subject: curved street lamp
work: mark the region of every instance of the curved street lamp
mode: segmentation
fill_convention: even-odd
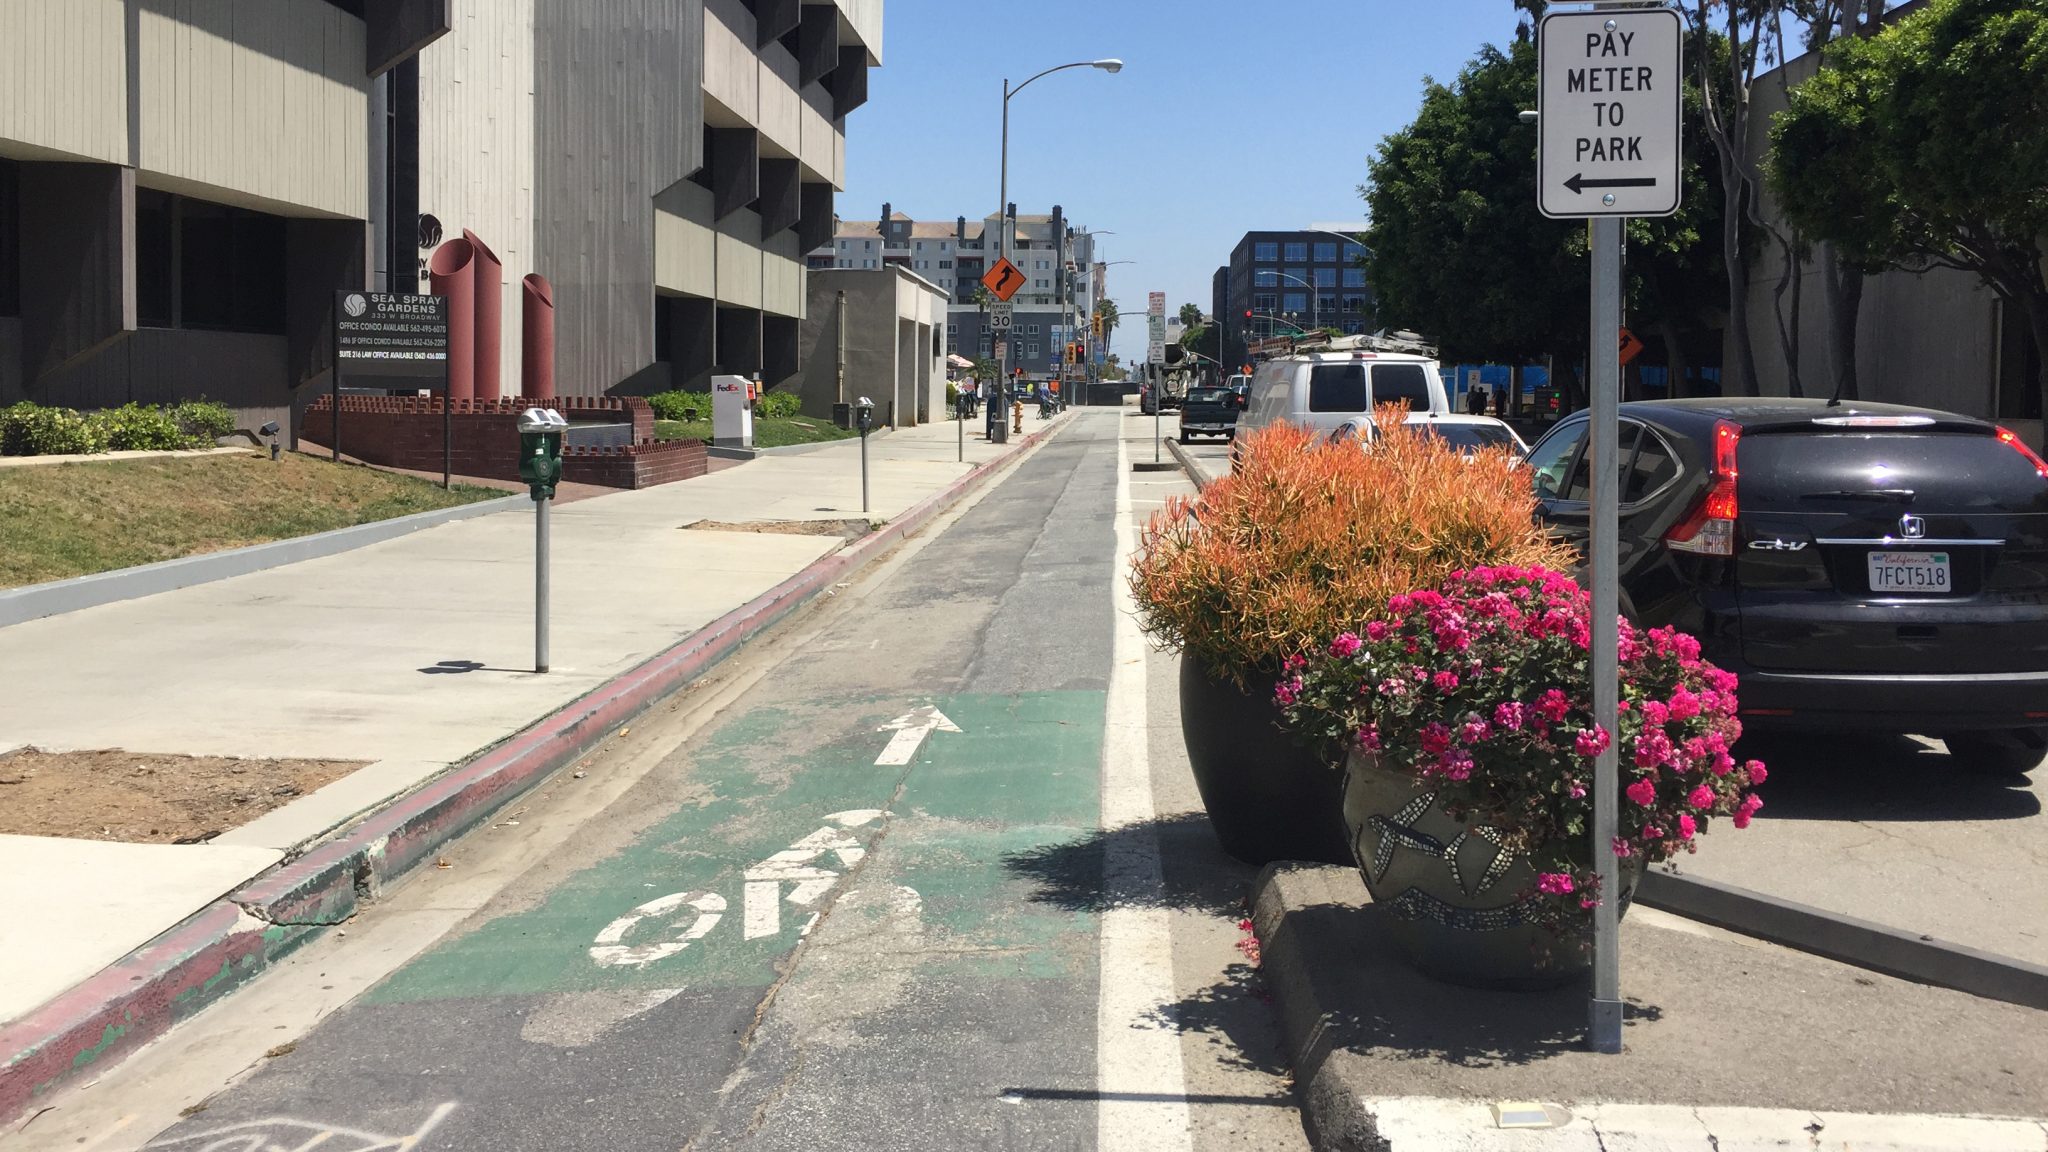
[[[999,256],[1004,260],[1010,259],[1013,240],[1013,231],[1008,210],[1007,181],[1010,100],[1037,80],[1053,73],[1076,68],[1093,68],[1114,74],[1122,70],[1123,62],[1115,57],[1073,62],[1042,70],[1014,86],[1005,77],[1003,91],[998,222],[1000,233]],[[1003,438],[1002,430],[1008,428],[993,404],[990,409],[990,440],[997,441]],[[1008,387],[1010,371],[1010,348],[1013,342],[1006,342],[1004,346],[1004,361],[997,387],[1002,390]]]

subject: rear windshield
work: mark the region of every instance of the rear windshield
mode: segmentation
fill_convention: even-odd
[[[1191,389],[1187,394],[1186,398],[1189,403],[1218,403],[1233,395],[1229,390],[1210,387]]]
[[[1876,504],[1910,505],[1915,511],[1972,509],[2037,512],[2048,511],[2048,485],[2019,451],[1988,434],[1943,431],[1806,433],[1802,431],[1744,435],[1738,448],[1743,507],[1845,511],[1857,506]]]
[[[1354,413],[1367,411],[1370,407],[1364,364],[1321,364],[1313,366],[1310,377],[1309,408],[1310,412],[1341,412]]]
[[[1428,371],[1421,364],[1381,364],[1373,366],[1372,383],[1373,400],[1375,405],[1406,402],[1411,411],[1428,411],[1431,406]]]
[[[1511,444],[1513,440],[1510,430],[1496,425],[1477,425],[1428,423],[1416,425],[1425,434],[1435,436],[1451,446],[1466,451]]]

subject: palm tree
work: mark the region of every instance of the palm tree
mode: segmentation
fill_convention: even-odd
[[[1109,339],[1120,320],[1119,308],[1113,299],[1099,299],[1095,307],[1095,314],[1101,320],[1102,336],[1105,342]]]
[[[1195,303],[1185,303],[1179,308],[1178,317],[1184,329],[1189,330],[1197,328],[1202,322],[1203,314],[1201,309]]]

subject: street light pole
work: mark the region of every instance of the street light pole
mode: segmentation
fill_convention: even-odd
[[[1105,58],[1091,61],[1079,61],[1053,67],[1035,74],[1013,88],[1006,77],[1003,82],[998,227],[1000,231],[1000,258],[1006,261],[1010,259],[1012,244],[1012,227],[1008,211],[1007,174],[1009,131],[1009,103],[1012,98],[1038,79],[1056,72],[1074,68],[1093,67],[1113,74],[1120,71],[1123,65],[1121,59]],[[1004,341],[998,380],[994,392],[994,399],[1006,400],[1014,336]],[[993,404],[991,410],[990,441],[999,444],[1007,439],[1007,425]]]
[[[1318,303],[1317,296],[1318,290],[1315,285],[1304,279],[1275,269],[1274,273],[1277,277],[1298,283],[1309,289],[1309,294],[1311,317],[1311,329],[1320,329]]]

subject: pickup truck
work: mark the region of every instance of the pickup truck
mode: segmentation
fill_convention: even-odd
[[[1189,389],[1183,402],[1180,419],[1179,441],[1184,444],[1192,442],[1192,437],[1204,435],[1231,438],[1239,415],[1245,408],[1245,393],[1230,387],[1200,386]]]

